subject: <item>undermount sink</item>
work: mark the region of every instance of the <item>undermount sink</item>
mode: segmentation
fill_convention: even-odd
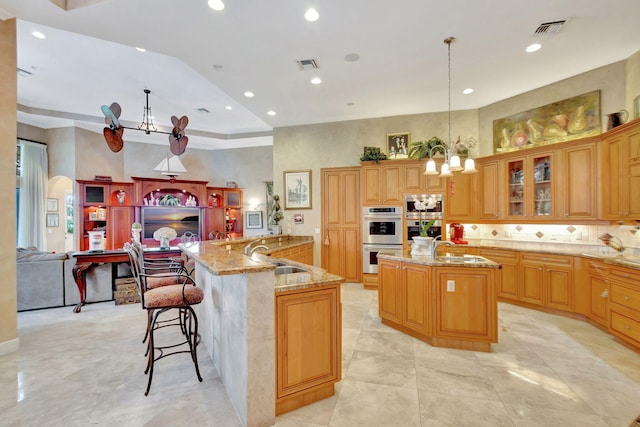
[[[479,256],[438,256],[434,258],[436,262],[464,263],[470,263],[487,262],[487,259]]]
[[[296,273],[304,272],[308,272],[308,271],[302,268],[296,266],[288,265],[277,265],[275,269],[275,275],[289,274]]]

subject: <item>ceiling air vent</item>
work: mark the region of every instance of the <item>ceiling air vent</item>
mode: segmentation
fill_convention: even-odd
[[[534,32],[534,35],[538,35],[551,34],[559,32],[564,26],[568,19],[563,19],[559,20],[541,23]]]
[[[297,64],[300,70],[304,71],[305,70],[311,70],[318,69],[318,65],[316,60],[314,59],[307,59],[305,60],[299,60],[298,59]]]
[[[197,108],[196,111],[203,113],[209,113],[211,112],[207,109],[203,107],[199,107],[201,108]]]
[[[32,73],[21,68],[17,67],[17,75],[20,76],[27,77],[32,75]]]

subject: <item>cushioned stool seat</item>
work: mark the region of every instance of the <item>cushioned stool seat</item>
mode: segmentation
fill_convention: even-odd
[[[149,309],[179,306],[186,304],[193,305],[200,303],[204,297],[204,293],[200,288],[193,286],[173,285],[168,285],[148,290],[145,294],[145,308]]]

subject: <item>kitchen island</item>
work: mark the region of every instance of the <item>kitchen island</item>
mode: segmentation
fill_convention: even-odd
[[[469,350],[491,352],[491,344],[498,341],[497,324],[497,302],[495,290],[501,276],[495,273],[501,265],[480,256],[448,257],[412,256],[408,251],[398,254],[381,251],[378,255],[379,297],[379,314],[384,324],[422,340],[433,346]]]
[[[251,239],[240,241],[210,241],[179,245],[184,253],[196,260],[196,283],[203,289],[205,296],[202,304],[194,307],[198,316],[202,341],[224,384],[228,395],[244,426],[266,426],[274,424],[275,416],[334,394],[334,384],[341,379],[341,320],[340,285],[345,279],[315,267],[286,259],[272,257],[255,252],[251,257],[244,255],[243,248]],[[306,244],[311,240],[278,237],[264,239],[266,245],[272,248],[262,250],[270,254],[275,247],[279,251]],[[275,274],[276,264],[284,264],[304,271],[287,274]]]

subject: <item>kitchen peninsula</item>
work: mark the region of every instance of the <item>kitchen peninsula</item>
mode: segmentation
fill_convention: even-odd
[[[441,347],[490,352],[491,344],[498,341],[497,324],[497,302],[495,290],[501,276],[496,272],[500,265],[483,257],[477,256],[457,256],[447,257],[413,256],[407,252],[397,254],[381,251],[378,255],[379,295],[379,314],[384,324],[422,340],[436,347]]]
[[[184,253],[196,261],[196,281],[206,294],[203,303],[196,307],[202,341],[222,380],[228,395],[244,426],[266,426],[274,424],[276,415],[295,409],[334,394],[334,384],[341,379],[341,318],[340,285],[345,279],[318,268],[296,261],[295,254],[301,255],[307,252],[303,249],[314,245],[311,237],[267,236],[256,239],[267,248],[246,257],[242,249],[256,238],[231,241],[209,241],[179,245]],[[275,274],[277,265],[296,267],[299,271],[287,274]],[[269,254],[291,257],[278,258]]]

